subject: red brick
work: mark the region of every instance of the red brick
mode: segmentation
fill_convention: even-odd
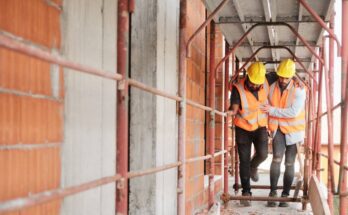
[[[193,208],[192,201],[186,201],[185,206],[185,214],[193,214]]]
[[[194,192],[195,194],[203,191],[204,189],[204,178],[203,178],[204,176],[203,175],[199,177],[194,180],[195,181],[194,186]]]

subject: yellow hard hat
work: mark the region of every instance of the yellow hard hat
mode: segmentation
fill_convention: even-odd
[[[247,70],[247,74],[251,83],[259,85],[263,84],[265,80],[266,69],[263,63],[261,62],[255,62],[251,64]]]
[[[277,75],[284,78],[291,78],[295,75],[296,69],[295,63],[294,61],[290,59],[285,59],[287,60],[283,60],[278,67],[277,71]]]

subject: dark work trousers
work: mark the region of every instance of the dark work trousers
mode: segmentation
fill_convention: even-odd
[[[236,141],[238,149],[239,158],[240,164],[239,163],[240,173],[240,178],[243,190],[242,189],[242,193],[250,193],[251,188],[250,185],[250,168],[257,168],[261,162],[262,162],[267,158],[268,152],[268,135],[266,127],[261,127],[254,131],[247,131],[241,128],[236,127],[235,132],[236,130]],[[252,142],[254,144],[255,152],[251,160],[251,146]]]
[[[271,191],[276,191],[277,189],[278,180],[280,175],[280,165],[285,153],[285,171],[283,179],[283,189],[282,196],[288,196],[290,191],[294,176],[294,164],[297,152],[296,144],[290,145],[286,145],[285,134],[278,129],[273,139],[273,158],[270,169],[270,173]]]

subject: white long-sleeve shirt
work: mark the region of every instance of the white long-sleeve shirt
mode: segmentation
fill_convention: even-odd
[[[295,98],[290,106],[286,108],[271,107],[269,111],[269,115],[274,117],[285,118],[293,118],[297,116],[303,109],[305,104],[306,94],[305,89],[297,88],[296,89],[295,94]],[[287,145],[291,145],[295,144],[299,142],[303,142],[305,134],[305,131],[301,131],[297,132],[293,132],[288,134],[285,134],[286,144]],[[273,137],[275,136],[276,132],[274,132]]]

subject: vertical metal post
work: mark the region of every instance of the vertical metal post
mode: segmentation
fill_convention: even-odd
[[[215,167],[214,158],[213,156],[215,152],[215,115],[214,111],[212,111],[209,116],[209,130],[208,128],[209,136],[208,134],[209,140],[209,153],[211,156],[209,180],[209,188],[208,203],[209,209],[214,203],[214,183]],[[212,21],[210,27],[210,54],[209,58],[210,62],[209,67],[209,106],[215,111],[215,69],[215,25],[214,21]]]
[[[235,157],[235,183],[234,187],[235,189],[235,193],[238,193],[239,187],[239,159],[238,150],[238,146],[235,141],[235,130],[234,128],[234,133],[232,141],[233,141]],[[235,72],[239,71],[239,63],[240,63],[238,59],[236,59],[236,65],[234,73],[237,73]],[[234,77],[235,75],[238,79],[238,75],[240,74],[233,74]]]
[[[229,61],[229,57],[225,62],[225,73],[224,92],[224,112],[227,112],[229,107],[228,91],[229,75],[229,65],[230,67]],[[228,169],[228,153],[225,153],[224,156],[224,193],[227,194],[228,194]],[[225,117],[224,124],[224,150],[228,150],[228,125],[228,120],[229,116],[228,115]],[[229,45],[226,40],[225,45],[225,53],[227,54],[229,49]]]
[[[317,167],[317,155],[318,145],[320,145],[320,123],[321,121],[319,117],[321,114],[322,99],[321,97],[323,77],[322,76],[322,65],[320,62],[319,69],[319,84],[318,88],[319,92],[318,93],[317,114],[317,118],[315,128],[314,135],[312,138],[312,143],[308,143],[306,152],[307,150],[305,161],[304,185],[304,196],[308,197],[308,181],[309,177],[313,174]],[[306,202],[304,202],[303,204],[303,208],[305,211],[306,207]],[[311,157],[313,162],[311,166],[313,167],[311,169],[310,166]],[[320,171],[316,171],[317,176],[321,175],[320,174]],[[313,100],[316,100],[315,96],[313,96]],[[309,149],[312,149],[312,153],[310,153]],[[314,82],[313,85],[315,85]]]
[[[122,176],[122,177],[126,177],[128,170],[128,85],[126,79],[129,66],[128,52],[129,50],[129,0],[118,0],[117,35],[117,72],[123,76],[123,80],[118,83],[117,88],[117,149],[117,153],[116,157],[117,161],[116,172]],[[117,184],[116,199],[116,213],[125,215],[128,214],[128,180],[126,179]]]
[[[309,149],[311,148],[312,138],[310,123],[307,123],[308,126],[306,128],[306,136],[307,138],[305,143],[305,153],[304,168],[303,172],[304,176],[304,192],[303,190],[304,196],[307,196],[308,188],[308,181],[310,169],[310,158],[311,154]],[[311,97],[311,93],[309,93],[309,97],[307,94],[306,101],[306,112],[308,113],[307,122],[310,122],[311,114],[312,102],[313,98]],[[305,209],[306,209],[307,202],[303,202],[302,206],[304,210]],[[314,83],[313,79],[312,82],[313,83]]]
[[[347,192],[347,173],[344,169],[343,166],[347,165],[348,142],[347,138],[348,128],[348,101],[347,97],[348,93],[348,85],[347,81],[348,75],[348,25],[347,27],[348,19],[348,0],[342,0],[342,65],[341,63],[342,69],[342,99],[341,120],[342,120],[341,125],[341,148],[340,155],[341,153],[340,164],[340,194],[344,193]],[[340,214],[347,214],[347,198],[342,195],[340,195]]]
[[[314,126],[316,122],[315,115],[315,110],[317,110],[317,106],[318,90],[318,84],[314,84],[319,82],[318,81],[319,68],[318,66],[319,62],[317,61],[318,62],[314,63],[314,80],[316,80],[312,82],[312,97],[313,95],[312,104],[312,118],[313,120],[311,124],[312,140],[311,145],[313,146],[315,145],[314,140],[315,142],[315,126]],[[312,162],[314,162],[313,159],[316,157],[313,157],[312,160]]]
[[[319,63],[319,79],[318,94],[317,113],[317,118],[315,131],[315,135],[314,144],[315,142],[314,150],[313,159],[314,157],[314,162],[313,171],[316,171],[316,174],[319,179],[320,177],[320,157],[319,153],[321,148],[321,120],[320,116],[322,113],[322,102],[323,82],[323,72],[325,64]],[[323,46],[321,49],[321,57],[322,59],[324,55],[325,57],[325,51]]]
[[[328,66],[324,65],[325,79],[324,77],[325,83],[327,110],[327,114],[328,136],[328,182],[327,186],[328,190],[328,202],[330,209],[330,210],[333,215],[333,193],[335,188],[334,179],[334,172],[333,174],[334,165],[333,156],[334,156],[333,152],[334,148],[333,143],[333,132],[332,111],[332,103],[331,103],[333,99],[331,96],[331,91],[329,84],[329,72],[327,68],[327,67]],[[323,49],[325,49],[326,43],[326,39],[327,38],[323,37]],[[326,64],[326,57],[327,56],[323,55],[324,60],[325,64]],[[332,50],[330,50],[330,54],[332,54]],[[331,61],[331,56],[329,57],[330,61]],[[330,46],[330,48],[334,48],[332,47]]]
[[[231,158],[231,176],[234,176],[235,174],[235,160],[234,139],[233,119],[233,116],[230,116],[230,119],[229,119],[231,123],[230,122],[231,134],[231,146],[230,150]],[[231,74],[232,78],[235,71],[235,56],[233,52],[231,55],[231,66],[232,70]],[[230,79],[229,82],[229,89],[231,92],[232,88],[232,79]]]
[[[179,44],[179,96],[184,99],[180,102],[179,112],[178,127],[178,160],[182,163],[178,168],[177,205],[177,213],[180,215],[185,215],[185,175],[186,173],[185,171],[186,167],[185,162],[186,154],[185,145],[186,113],[186,54],[186,44],[187,22],[187,0],[180,0],[180,21]]]
[[[307,149],[311,148],[312,140],[312,134],[311,129],[312,127],[310,122],[312,117],[312,112],[313,96],[311,89],[308,89],[308,93],[306,99],[306,107],[307,119],[306,134],[305,151],[308,152],[310,151]],[[305,157],[306,161],[304,165],[304,173],[302,174],[306,174],[306,180],[308,179],[310,166],[309,164],[310,162],[309,156],[312,156],[308,153],[307,152]],[[314,80],[310,81],[310,86],[313,86]]]

